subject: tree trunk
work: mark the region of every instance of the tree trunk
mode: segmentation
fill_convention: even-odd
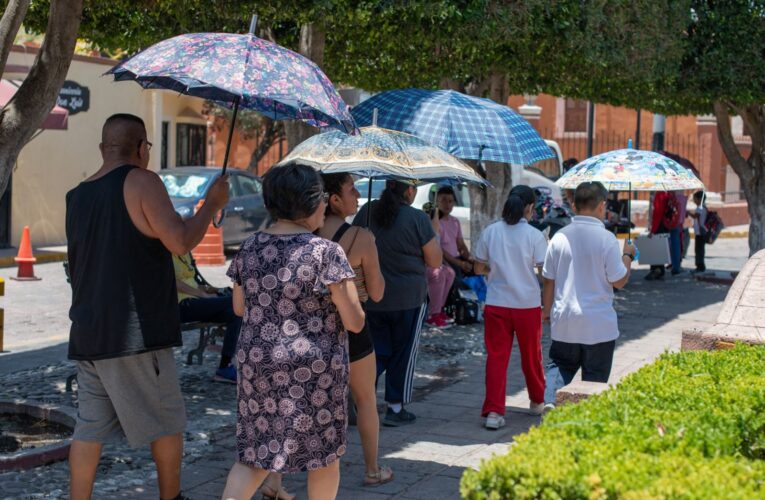
[[[68,71],[73,55],[82,14],[83,0],[52,0],[49,11],[49,18],[44,40],[28,76],[9,103],[0,112],[0,194],[5,192],[11,172],[21,150],[40,126],[55,104],[59,91]],[[5,53],[6,47],[0,48],[0,54]],[[0,24],[5,22],[5,16]]]
[[[323,63],[325,44],[325,32],[315,24],[309,23],[301,26],[299,46],[299,53],[316,63],[321,68]],[[319,132],[318,128],[309,125],[301,121],[293,120],[284,123],[284,130],[287,141],[287,152],[289,152],[302,142],[312,136]]]
[[[723,150],[732,168],[740,178],[742,189],[748,204],[748,212],[750,217],[749,236],[749,245],[750,255],[765,247],[765,105],[753,105],[745,107],[737,107],[729,103],[717,102],[713,105],[717,123],[718,136]],[[732,134],[729,113],[732,109],[740,115],[746,124],[752,141],[752,146],[749,158],[745,159],[739,150]]]
[[[761,174],[756,184],[743,191],[748,203],[748,213],[750,217],[749,236],[748,240],[749,244],[750,256],[765,247],[765,183]]]
[[[470,237],[471,243],[477,242],[481,232],[487,225],[501,217],[504,204],[512,187],[511,165],[497,162],[483,162],[483,169],[477,167],[477,162],[467,162],[492,184],[492,188],[471,185],[469,188],[471,209],[471,219],[470,223],[471,233]],[[490,98],[496,102],[506,106],[509,95],[509,90],[506,77],[500,71],[495,71],[485,80],[477,80],[466,86],[468,94],[481,97],[488,92]]]
[[[492,187],[469,185],[471,211],[470,222],[470,236],[471,244],[477,242],[482,231],[486,226],[500,218],[506,200],[512,187],[512,183],[510,165],[496,162],[482,162],[486,173],[485,178],[491,183]],[[475,161],[468,162],[475,169],[480,172]]]
[[[259,132],[260,138],[257,149],[256,147],[251,156],[247,170],[259,176],[258,168],[258,164],[263,157],[267,154],[271,147],[284,137],[281,124],[273,120],[264,117],[265,124],[262,133]]]
[[[11,0],[6,7],[0,22],[0,74],[2,74],[6,64],[12,45],[25,17],[31,0]]]

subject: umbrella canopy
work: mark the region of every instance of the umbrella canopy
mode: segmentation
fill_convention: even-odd
[[[40,129],[63,130],[68,130],[68,117],[69,113],[67,109],[56,105],[47,116],[40,127]],[[6,106],[20,86],[20,82],[3,79],[0,82],[0,108]]]
[[[416,136],[462,159],[484,160],[523,165],[527,165],[555,156],[534,128],[524,119],[508,107],[483,98],[474,97],[450,90],[438,90],[434,91],[412,88],[384,92],[371,97],[354,108],[352,114],[360,126],[373,124],[374,109],[378,110],[377,126],[405,132]]]
[[[630,149],[622,149],[604,153],[590,158],[576,165],[555,182],[564,189],[575,189],[581,182],[600,181],[608,190],[621,191],[658,191],[697,190],[704,189],[703,183],[689,170],[670,158],[656,152]]]
[[[392,178],[415,179],[425,181],[452,180],[485,184],[485,180],[481,177],[468,165],[451,155],[409,134],[377,127],[364,127],[355,135],[349,135],[334,130],[313,136],[300,144],[277,164],[282,165],[298,162],[310,165],[323,173],[350,173],[361,176],[375,178]]]
[[[181,35],[159,42],[111,69],[107,74],[114,74],[115,81],[134,80],[147,89],[167,89],[229,105],[233,104],[256,111],[275,120],[298,119],[319,127],[331,126],[349,132],[356,128],[347,106],[324,73],[310,60],[290,50],[257,37],[253,34],[194,33]]]

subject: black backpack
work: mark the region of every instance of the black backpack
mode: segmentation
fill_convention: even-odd
[[[479,309],[479,304],[475,301],[463,298],[459,298],[455,301],[454,308],[454,319],[456,324],[463,325],[478,323]]]

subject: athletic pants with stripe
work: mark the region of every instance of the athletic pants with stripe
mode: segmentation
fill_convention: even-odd
[[[420,332],[427,308],[427,303],[413,309],[394,311],[367,311],[367,322],[373,339],[377,364],[377,379],[385,371],[385,401],[389,403],[401,403],[405,404],[411,401],[413,382]]]
[[[485,342],[487,353],[485,380],[486,394],[481,414],[486,417],[490,412],[505,415],[505,407],[507,371],[515,334],[518,340],[522,368],[530,400],[536,404],[544,401],[545,382],[541,348],[542,328],[541,308],[517,309],[486,305],[484,309],[485,335]]]

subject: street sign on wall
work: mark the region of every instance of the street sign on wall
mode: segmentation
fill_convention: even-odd
[[[58,96],[57,105],[68,110],[70,116],[82,112],[88,111],[90,103],[90,95],[89,88],[85,87],[74,81],[67,80],[63,84]]]

